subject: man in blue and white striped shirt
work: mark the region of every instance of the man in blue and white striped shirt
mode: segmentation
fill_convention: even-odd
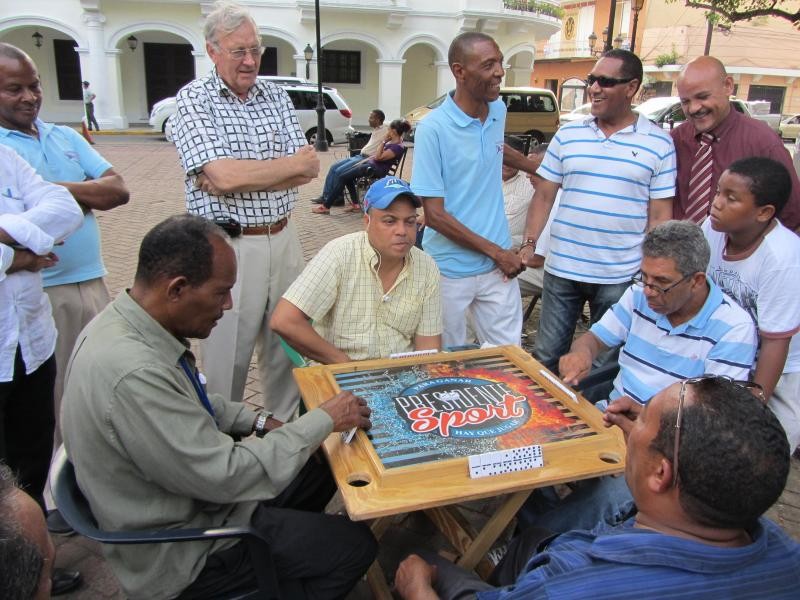
[[[627,399],[610,406],[607,420],[623,429],[627,440],[626,476],[638,508],[636,515],[613,527],[603,523],[589,531],[571,531],[555,537],[542,530],[527,530],[515,539],[487,583],[436,555],[407,557],[400,565],[394,582],[403,600],[422,600],[426,598],[496,600],[541,598],[611,600],[638,600],[642,598],[702,598],[706,600],[795,599],[800,588],[800,545],[762,514],[777,500],[785,486],[790,467],[789,444],[777,419],[764,403],[736,383],[713,377],[681,382],[662,391],[644,408]]]
[[[523,260],[530,264],[533,249],[550,213],[557,191],[562,188],[561,201],[551,225],[550,246],[545,266],[541,318],[534,351],[535,357],[552,370],[569,347],[577,318],[586,300],[590,302],[592,323],[620,298],[638,267],[641,256],[640,246],[645,233],[659,223],[671,218],[676,174],[674,146],[669,135],[630,107],[642,79],[642,64],[637,56],[627,50],[610,50],[596,63],[587,79],[587,90],[592,103],[592,115],[561,127],[553,139],[537,172],[544,180],[539,184],[528,212],[525,237],[521,250]]]

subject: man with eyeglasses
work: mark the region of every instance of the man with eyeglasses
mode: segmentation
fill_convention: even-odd
[[[563,191],[551,229],[549,253],[545,263],[541,315],[534,352],[537,359],[554,371],[560,357],[568,351],[577,320],[585,302],[589,300],[592,322],[596,322],[627,288],[641,258],[640,246],[646,232],[671,217],[675,178],[674,146],[668,134],[631,109],[631,102],[641,84],[643,69],[640,59],[630,51],[615,49],[605,53],[595,65],[587,80],[587,90],[592,103],[591,115],[561,127],[550,144],[537,174],[542,177],[528,211],[524,240],[519,252],[528,266],[534,266],[534,249],[550,214],[558,189]]]
[[[793,599],[800,587],[800,545],[762,514],[776,502],[785,487],[790,467],[789,446],[779,422],[769,409],[745,388],[724,378],[712,376],[675,383],[659,393],[644,407],[628,399],[610,405],[605,423],[620,426],[627,440],[625,477],[635,502],[634,515],[613,526],[603,523],[588,531],[573,530],[556,536],[542,529],[527,530],[517,537],[487,583],[436,555],[410,556],[400,564],[395,580],[398,592],[405,600],[473,598],[583,598],[625,600],[645,598],[702,598],[709,600],[736,598]]]
[[[754,360],[757,345],[756,331],[751,318],[705,274],[711,253],[700,227],[688,221],[667,221],[649,232],[643,242],[640,270],[620,300],[586,333],[574,341],[569,353],[560,358],[559,372],[566,383],[575,385],[588,375],[596,357],[610,349],[619,348],[619,370],[608,399],[615,401],[624,398],[638,405],[646,405],[655,394],[677,381],[707,373],[743,380],[747,379]],[[622,478],[603,477],[577,484],[577,490],[564,501],[550,507],[538,493],[521,511],[519,517],[523,522],[557,531],[591,527],[601,520],[613,522],[623,513],[630,496]]]
[[[236,402],[242,400],[250,360],[257,347],[259,372],[267,408],[283,421],[290,419],[298,404],[299,395],[291,374],[291,364],[278,339],[268,326],[269,318],[283,293],[304,268],[303,254],[290,214],[297,200],[298,187],[319,176],[319,159],[305,139],[288,94],[275,84],[257,79],[263,47],[253,17],[240,5],[220,1],[207,16],[204,30],[207,51],[215,66],[210,75],[192,82],[179,91],[174,122],[175,139],[184,171],[187,211],[219,223],[230,233],[237,257],[237,283],[233,290],[234,309],[227,313],[201,348],[208,389]]]

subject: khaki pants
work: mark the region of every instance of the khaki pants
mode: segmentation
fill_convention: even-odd
[[[242,236],[231,240],[237,259],[237,282],[232,290],[233,308],[227,311],[207,339],[201,342],[202,369],[207,379],[207,390],[234,401],[242,401],[253,351],[257,351],[259,373],[266,409],[273,411],[276,418],[284,421],[290,419],[298,405],[299,393],[293,378],[291,361],[280,345],[279,336],[270,330],[268,324],[271,314],[284,292],[302,271],[304,264],[302,251],[292,219],[283,230],[274,235]]]
[[[47,287],[45,291],[49,297],[58,334],[55,352],[57,371],[54,391],[55,427],[55,448],[59,447],[62,441],[60,430],[60,409],[67,366],[76,340],[82,330],[110,301],[110,295],[102,277],[87,281]]]

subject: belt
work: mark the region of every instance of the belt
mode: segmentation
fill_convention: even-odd
[[[242,227],[241,230],[242,235],[264,235],[277,233],[283,230],[288,223],[288,217],[285,217],[269,225],[250,227]]]

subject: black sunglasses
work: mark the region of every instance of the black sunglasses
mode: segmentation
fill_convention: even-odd
[[[635,77],[627,78],[614,78],[589,74],[586,79],[587,87],[591,87],[595,82],[602,88],[610,88],[620,84],[628,83],[636,79]]]

